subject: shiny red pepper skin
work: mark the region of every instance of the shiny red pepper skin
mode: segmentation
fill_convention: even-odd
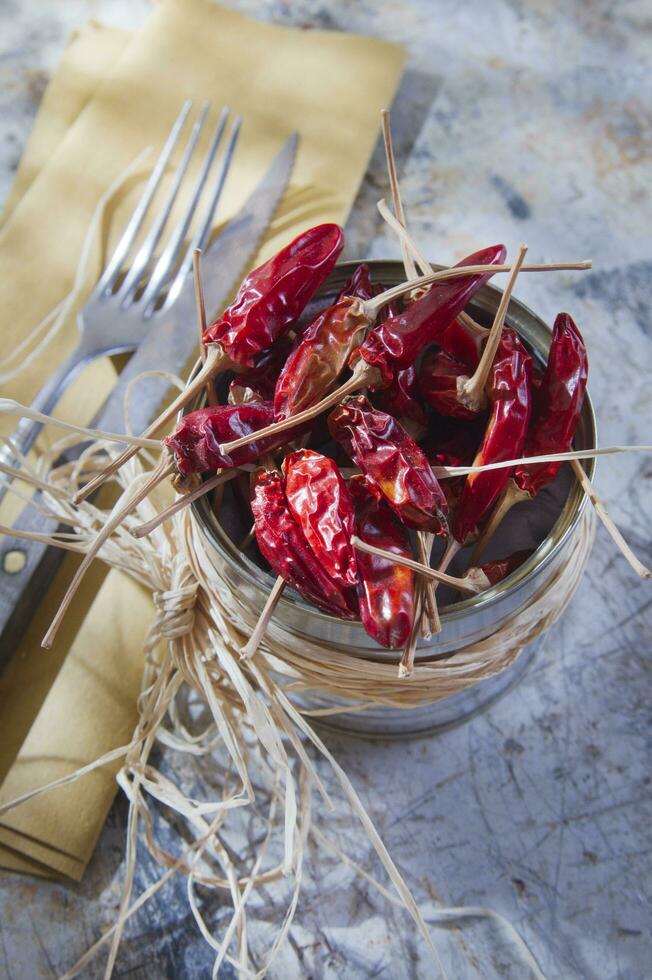
[[[401,420],[405,424],[413,423],[415,427],[421,428],[427,425],[426,415],[419,399],[419,390],[416,368],[412,365],[397,372],[390,387],[381,391],[379,395],[379,404],[381,408]]]
[[[275,417],[280,420],[295,414],[319,401],[337,381],[353,349],[358,345],[369,322],[356,300],[366,300],[376,294],[370,280],[369,267],[364,263],[358,266],[333,304],[325,310],[302,332],[277,379],[274,397]]]
[[[422,445],[428,461],[432,467],[441,466],[453,467],[470,465],[482,439],[482,430],[478,421],[472,424],[461,422],[447,418],[440,418],[435,420],[428,438]],[[465,476],[441,479],[440,484],[448,502],[449,512],[449,524],[453,523],[455,514],[465,482]]]
[[[430,350],[425,356],[419,370],[419,387],[422,397],[442,415],[464,420],[475,420],[481,413],[469,409],[460,402],[458,396],[458,378],[469,378],[469,368],[443,351]]]
[[[257,542],[260,552],[275,572],[301,595],[323,611],[347,619],[357,619],[357,611],[351,607],[351,596],[345,596],[332,580],[313,553],[289,508],[280,474],[275,470],[260,470],[253,477],[251,503]]]
[[[390,317],[373,328],[359,349],[360,356],[370,365],[378,369],[381,373],[383,386],[388,386],[392,381],[396,371],[415,363],[418,355],[429,343],[438,342],[446,329],[464,308],[473,295],[491,278],[491,273],[472,275],[466,278],[433,284],[421,298],[413,302],[400,314]],[[484,264],[503,264],[507,252],[503,245],[497,245],[472,254],[460,262],[457,266]]]
[[[298,345],[290,355],[278,378],[274,398],[275,418],[279,420],[289,417],[318,402],[336,383],[346,364],[351,351],[358,345],[363,332],[369,326],[369,320],[364,314],[359,300],[354,297],[346,297],[322,312],[304,332]]]
[[[517,552],[506,558],[484,563],[475,567],[485,575],[490,585],[494,585],[501,581],[522,565],[532,554],[533,550],[523,550]]]
[[[475,369],[480,359],[482,348],[482,337],[473,335],[457,318],[443,332],[437,342],[441,349],[471,370]]]
[[[322,224],[304,232],[245,278],[234,301],[206,330],[203,337],[204,344],[218,344],[234,363],[253,368],[257,355],[271,346],[298,317],[317,289],[330,274],[344,245],[344,237],[341,228],[335,224]]]
[[[333,460],[313,450],[301,449],[286,456],[283,465],[286,498],[292,514],[300,526],[311,549],[324,570],[341,589],[355,588],[357,582],[356,555],[350,539],[354,533],[355,519],[353,504],[346,484]]]
[[[472,464],[478,466],[522,456],[532,409],[531,378],[532,360],[513,329],[504,328],[488,381],[487,392],[492,408],[484,439]],[[512,473],[509,468],[468,475],[462,494],[453,527],[455,539],[462,543],[473,533],[495,502]]]
[[[337,407],[328,418],[329,430],[361,470],[380,491],[392,509],[406,526],[438,534],[447,534],[447,506],[446,499],[423,452],[396,419],[386,413],[374,409],[365,397],[357,395]]]
[[[242,404],[241,396],[237,394],[237,389],[246,388],[260,396],[259,400],[272,400],[278,376],[290,353],[291,343],[287,337],[282,337],[257,358],[255,366],[238,374],[230,383],[228,401],[232,404]]]
[[[535,419],[527,438],[523,455],[530,456],[549,454],[570,450],[582,408],[588,375],[588,356],[581,334],[571,317],[565,313],[560,313],[555,321],[547,366],[536,396]],[[515,468],[514,479],[519,488],[533,496],[544,486],[553,480],[562,464],[558,461],[545,464],[521,465]]]
[[[369,267],[366,263],[361,263],[357,267],[351,277],[343,287],[338,296],[336,302],[338,302],[348,297],[356,297],[362,300],[370,299],[376,293],[371,283]]]
[[[272,451],[289,442],[306,428],[298,427],[275,436],[271,435],[235,450],[231,455],[219,453],[219,445],[267,426],[274,421],[271,402],[254,402],[248,404],[206,407],[187,414],[170,436],[163,440],[165,445],[173,454],[178,472],[182,475],[197,473],[213,472],[220,468],[229,468],[256,461],[260,456]]]
[[[383,647],[401,649],[407,642],[412,628],[414,616],[414,576],[412,571],[385,559],[357,551],[358,593],[360,618],[367,634]],[[408,558],[412,557],[407,532],[384,501],[374,485],[362,474],[351,477],[349,489],[355,505],[357,536],[366,543],[389,551],[396,555]]]

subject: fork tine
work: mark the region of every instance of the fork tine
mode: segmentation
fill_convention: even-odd
[[[187,208],[183,216],[173,231],[166,247],[160,256],[141,298],[145,308],[145,317],[150,316],[168,276],[173,270],[195,212],[225,130],[230,111],[226,106],[222,111],[212,140],[206,155]]]
[[[202,220],[169,289],[164,306],[165,309],[174,302],[192,265],[194,252],[198,249],[203,252],[206,247],[213,224],[214,217],[231,164],[239,135],[243,117],[238,116],[234,121],[221,165],[213,186]]]
[[[156,216],[151,228],[141,245],[117,293],[122,302],[122,307],[127,308],[130,304],[141,280],[151,261],[170,214],[194,152],[209,108],[209,103],[205,102],[192,129],[169,191],[163,206]]]
[[[163,175],[192,105],[192,100],[184,100],[179,114],[170,132],[137,205],[108,263],[93,292],[93,296],[99,296],[111,291],[125,258],[131,248]]]

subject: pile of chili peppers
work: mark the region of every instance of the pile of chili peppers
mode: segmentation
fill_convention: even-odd
[[[458,383],[477,369],[485,334],[471,331],[460,316],[476,291],[490,278],[490,272],[434,283],[416,299],[392,302],[371,325],[360,304],[383,289],[371,281],[368,266],[361,264],[339,295],[306,325],[299,318],[325,271],[303,260],[290,270],[287,259],[295,250],[299,259],[306,241],[318,255],[320,234],[326,239],[327,267],[342,242],[331,226],[320,226],[285,248],[276,276],[274,260],[249,275],[236,303],[209,332],[223,345],[240,322],[238,364],[215,380],[217,404],[188,413],[165,443],[180,477],[245,467],[233,489],[248,483],[252,527],[251,546],[283,582],[324,613],[346,619],[359,619],[369,635],[385,648],[400,649],[409,642],[419,610],[417,579],[413,570],[391,559],[415,557],[417,532],[459,547],[477,540],[491,524],[509,486],[515,482],[530,497],[555,476],[560,464],[517,466],[438,481],[432,467],[477,465],[570,449],[581,410],[587,375],[586,351],[580,334],[567,313],[557,318],[547,369],[542,372],[516,331],[504,326],[489,372],[484,406],[469,408],[457,397]],[[314,406],[363,361],[372,371],[363,392],[346,397],[322,416],[276,434],[266,433],[227,454],[220,447]],[[478,582],[488,589],[515,571],[527,556],[519,552],[473,569]],[[505,247],[498,245],[468,257],[459,265],[489,265],[505,262]],[[383,558],[358,549],[356,541],[383,550]],[[245,320],[253,318],[255,337],[248,338]]]

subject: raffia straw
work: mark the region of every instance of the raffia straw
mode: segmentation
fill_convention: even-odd
[[[652,579],[652,571],[643,564],[634,553],[622,535],[612,518],[604,502],[576,458],[571,461],[572,468],[584,491],[591,502],[599,518],[623,555],[638,576],[644,579]]]
[[[101,440],[114,443],[126,443],[136,448],[160,449],[160,444],[157,440],[109,432],[76,425],[46,414],[34,410],[10,398],[0,398],[0,413],[29,419],[46,425],[50,425],[76,435],[82,435],[92,440]]]

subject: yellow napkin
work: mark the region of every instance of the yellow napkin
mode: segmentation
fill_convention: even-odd
[[[43,96],[34,126],[26,144],[2,213],[2,222],[6,220],[35,178],[41,171],[69,128],[92,97],[133,36],[129,31],[115,27],[105,26],[91,20],[86,27],[72,35],[67,44],[58,67]]]
[[[147,144],[159,149],[184,97],[212,100],[214,117],[224,103],[243,115],[244,125],[234,168],[218,218],[221,223],[236,211],[289,133],[297,129],[302,140],[290,188],[256,261],[305,227],[325,219],[344,222],[377,137],[379,109],[390,103],[404,62],[402,50],[384,42],[331,32],[302,31],[256,23],[205,0],[168,0],[157,7],[142,31],[130,40],[94,28],[79,35],[67,50],[64,69],[46,96],[48,119],[41,119],[0,236],[0,307],[3,311],[3,350],[9,350],[69,291],[84,234],[99,196]],[[133,727],[141,667],[141,647],[151,613],[150,600],[131,580],[97,566],[90,576],[50,655],[37,646],[76,559],[70,558],[63,567],[8,669],[0,678],[0,714],[7,737],[0,750],[0,803],[67,773],[126,741]],[[0,820],[0,864],[9,869],[81,877],[116,788],[109,768],[6,813]],[[56,414],[90,418],[109,390],[114,374],[109,360],[86,371],[58,407]],[[74,317],[38,361],[3,388],[3,394],[27,401],[37,392],[53,362],[66,355],[76,340]],[[134,204],[142,184],[123,194],[111,218],[109,249]],[[98,85],[98,71],[109,64],[111,71]]]

